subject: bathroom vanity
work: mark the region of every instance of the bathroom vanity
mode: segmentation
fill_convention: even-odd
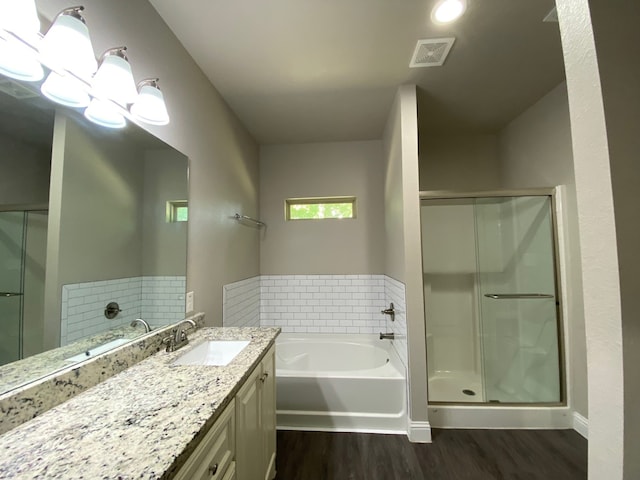
[[[275,475],[275,339],[279,332],[277,328],[205,328],[189,334],[190,343],[175,352],[160,351],[66,402],[0,436],[0,478],[42,478],[61,479],[90,478],[155,479],[174,478],[189,479],[208,478],[230,480],[272,479]],[[204,341],[248,340],[249,344],[226,365],[180,365],[175,362]]]

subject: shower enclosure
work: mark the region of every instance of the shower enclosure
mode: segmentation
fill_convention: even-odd
[[[47,223],[49,213],[45,210],[14,209],[8,210],[0,210],[0,332],[0,365],[21,359],[26,355],[39,352],[42,336]]]
[[[429,403],[532,404],[561,404],[564,400],[560,342],[559,296],[557,290],[555,252],[555,230],[551,195],[503,196],[491,196],[459,198],[422,198],[421,203],[422,238],[429,386]]]

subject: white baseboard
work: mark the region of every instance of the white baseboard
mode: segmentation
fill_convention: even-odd
[[[567,407],[536,407],[514,406],[474,406],[470,405],[460,406],[428,406],[429,421],[434,428],[492,429],[569,429],[574,428],[573,412]]]
[[[583,416],[577,412],[573,412],[573,429],[586,439],[588,439],[588,419]]]
[[[411,419],[408,419],[408,428],[407,435],[410,442],[415,443],[432,443],[431,427],[430,423],[426,421],[411,421]]]

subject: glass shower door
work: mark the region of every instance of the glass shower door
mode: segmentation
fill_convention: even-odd
[[[553,223],[550,197],[544,196],[478,198],[475,205],[476,239],[479,293],[478,297],[481,313],[481,339],[485,401],[505,403],[554,403],[562,401],[559,356],[557,301],[554,257]]]
[[[0,347],[0,365],[20,359],[22,354],[22,319],[23,297],[24,248],[26,223],[25,225],[25,212],[0,212]]]

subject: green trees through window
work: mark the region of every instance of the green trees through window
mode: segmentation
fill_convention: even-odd
[[[346,219],[355,218],[355,197],[329,197],[325,198],[308,198],[286,199],[286,220],[292,220],[334,219]]]

